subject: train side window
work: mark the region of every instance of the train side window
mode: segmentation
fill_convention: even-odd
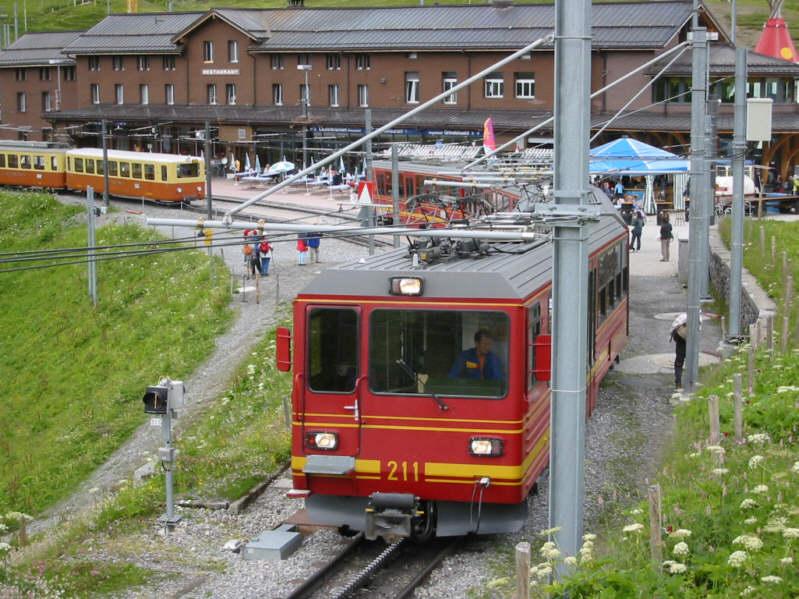
[[[199,164],[196,162],[189,163],[179,164],[177,176],[179,178],[193,178],[199,176]]]
[[[308,360],[308,382],[311,390],[320,392],[339,393],[349,393],[354,391],[358,373],[358,315],[355,310],[339,308],[317,308],[311,310],[308,323],[308,340],[307,344]]]
[[[96,172],[99,176],[104,174],[104,162],[101,160],[97,160],[96,163]]]
[[[31,169],[31,157],[28,155],[21,155],[20,158],[20,167],[23,169]]]
[[[144,164],[144,178],[147,180],[155,180],[155,166],[152,164]]]
[[[58,171],[58,162],[56,156],[51,156],[50,159],[50,167],[52,171]]]
[[[18,168],[18,156],[15,154],[9,154],[8,157],[8,167],[10,168],[14,168],[14,169]]]
[[[118,163],[115,161],[109,161],[108,164],[109,176],[118,176]]]
[[[92,159],[86,159],[85,164],[85,172],[88,174],[94,174],[95,170],[95,161]]]
[[[34,169],[37,170],[44,170],[45,168],[45,161],[44,156],[38,155],[34,157]]]
[[[6,159],[5,154],[0,153],[0,168],[5,168],[6,166]]]
[[[120,162],[119,165],[119,175],[122,177],[130,177],[130,163],[124,162]]]
[[[161,181],[167,181],[168,178],[167,173],[167,167],[166,165],[162,165],[160,169],[161,177]]]
[[[538,302],[529,308],[528,315],[528,388],[532,388],[536,381],[535,374],[535,338],[541,334],[541,312],[540,303]]]
[[[141,179],[142,177],[142,165],[138,163],[132,163],[132,177],[137,179]]]
[[[84,162],[82,158],[74,158],[74,172],[79,173],[83,173],[84,169],[83,164]]]

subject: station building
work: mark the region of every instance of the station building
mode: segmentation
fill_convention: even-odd
[[[215,157],[257,152],[263,163],[295,157],[305,131],[319,156],[364,132],[364,108],[371,108],[373,125],[379,126],[554,30],[554,5],[515,5],[508,0],[496,0],[491,4],[476,6],[426,6],[395,8],[277,9],[213,9],[201,12],[110,15],[84,33],[26,34],[0,54],[0,137],[65,140],[78,145],[98,145],[99,121],[108,120],[113,148],[200,153],[203,126],[207,120],[213,128]],[[499,141],[509,138],[552,116],[554,93],[554,49],[550,43],[485,76],[482,80],[385,134],[383,140],[480,142],[483,121],[492,116]],[[686,39],[691,26],[692,0],[652,0],[593,5],[592,89],[599,89]],[[690,130],[690,55],[688,51],[606,128],[596,144],[624,133],[679,152],[687,152]],[[774,99],[773,140],[757,157],[787,173],[799,153],[799,64],[751,53],[749,64],[750,95]],[[699,16],[703,25],[719,35],[711,50],[711,74],[720,99],[717,128],[722,145],[731,138],[734,51],[724,27],[704,5]],[[592,125],[597,131],[664,67],[657,64],[592,100]],[[38,79],[43,68],[60,73],[60,92],[52,79]]]

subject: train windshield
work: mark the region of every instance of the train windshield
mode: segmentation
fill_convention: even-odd
[[[178,178],[191,178],[198,177],[199,173],[199,163],[195,162],[185,163],[179,165],[177,175]]]
[[[508,342],[508,317],[500,312],[474,311],[376,310],[371,317],[371,334],[369,354],[369,380],[372,393],[409,394],[499,398],[505,395],[507,388]]]
[[[358,316],[355,310],[339,308],[319,308],[311,311],[308,323],[308,379],[310,388],[315,392],[346,393],[354,391],[357,377],[358,361],[357,357],[358,351]]]

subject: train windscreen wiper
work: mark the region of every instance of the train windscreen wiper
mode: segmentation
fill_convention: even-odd
[[[418,386],[419,382],[419,375],[411,369],[411,368],[402,358],[398,358],[395,362]],[[449,408],[447,404],[435,393],[430,393],[429,395],[437,404],[442,411],[447,411]]]

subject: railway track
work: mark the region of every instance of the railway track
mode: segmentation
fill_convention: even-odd
[[[463,537],[435,539],[425,544],[418,544],[406,539],[388,544],[382,541],[367,541],[359,533],[345,548],[290,595],[288,599],[355,599],[367,596],[371,599],[407,599],[413,597],[413,591],[425,581],[427,577],[438,564],[457,547],[463,543]]]

